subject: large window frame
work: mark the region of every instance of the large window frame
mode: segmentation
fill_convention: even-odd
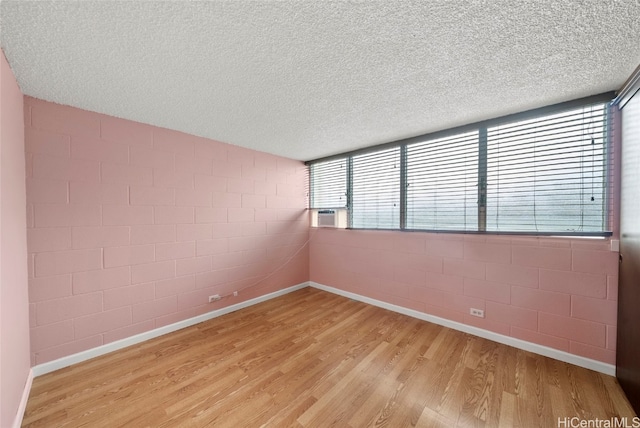
[[[305,163],[310,166],[311,183],[313,183],[313,167],[331,160],[344,159],[346,167],[345,178],[346,182],[345,207],[350,212],[349,216],[352,221],[352,214],[351,210],[354,196],[353,177],[353,163],[354,157],[372,156],[385,150],[397,148],[400,153],[400,169],[397,183],[400,202],[398,209],[400,217],[398,227],[391,228],[375,227],[354,227],[351,221],[348,227],[354,229],[376,229],[448,233],[471,233],[574,236],[611,236],[613,227],[611,215],[614,180],[612,176],[613,151],[612,136],[611,103],[615,94],[610,92],[489,120],[393,142],[341,154],[312,160]],[[590,106],[604,103],[603,168],[602,210],[603,222],[602,230],[556,230],[550,231],[502,230],[487,230],[487,192],[488,148],[489,130],[496,127],[548,116]],[[477,227],[471,228],[467,226],[459,228],[412,228],[408,219],[408,207],[410,203],[408,199],[408,149],[419,144],[440,139],[453,138],[462,134],[477,132],[477,158],[474,166],[477,165]],[[311,202],[310,208],[335,208],[316,206]],[[313,196],[313,185],[309,196]]]

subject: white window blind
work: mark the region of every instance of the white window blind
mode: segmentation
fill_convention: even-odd
[[[347,205],[347,158],[341,158],[312,164],[310,168],[311,185],[310,200],[310,207],[319,209],[328,208],[345,208]]]
[[[400,146],[395,148],[354,156],[352,160],[352,193],[351,226],[355,228],[390,229],[396,229],[400,227]]]
[[[477,204],[478,194],[478,131],[407,145],[407,184],[406,209],[407,213],[406,228],[411,229],[442,230],[478,230],[478,208]]]
[[[608,225],[606,199],[608,164],[606,146],[606,105],[599,104],[519,122],[498,125],[487,129],[487,231],[558,232],[598,232],[606,230]]]

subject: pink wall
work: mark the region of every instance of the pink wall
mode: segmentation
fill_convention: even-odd
[[[618,253],[609,251],[610,243],[606,240],[436,234],[399,232],[319,229],[311,232],[310,267],[311,281],[480,328],[611,364],[615,364]],[[485,319],[469,316],[470,307],[485,310]]]
[[[27,276],[27,247],[26,243],[24,130],[23,113],[23,97],[4,55],[0,52],[0,225],[0,404],[0,426],[7,427],[14,425],[30,369],[29,350],[29,326]]]
[[[176,132],[25,97],[27,204],[32,363],[38,364],[153,329],[308,280],[308,248],[299,251],[308,238],[308,217],[306,213],[306,167],[299,162]],[[238,289],[240,295],[209,304],[208,295],[230,293]],[[270,274],[297,253],[289,263],[277,272]]]

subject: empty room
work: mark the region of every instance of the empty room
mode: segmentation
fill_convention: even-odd
[[[275,1],[1,1],[0,10],[0,427],[625,427],[640,426],[640,93],[640,4],[636,1]]]

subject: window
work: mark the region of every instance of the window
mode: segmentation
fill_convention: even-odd
[[[347,167],[346,158],[311,164],[310,173],[311,188],[310,197],[310,207],[322,209],[341,208],[347,207]]]
[[[477,186],[478,176],[478,132],[471,132],[407,145],[407,181],[406,185],[407,201],[407,215],[406,228],[411,229],[442,230],[476,230],[478,226],[478,212],[477,208],[478,190]]]
[[[609,139],[608,107],[611,93],[598,96],[468,126],[402,141],[321,161],[311,161],[311,208],[329,208],[346,207],[349,211],[349,227],[356,228],[398,229],[441,231],[609,236],[611,228],[609,216],[612,154]]]
[[[352,156],[352,184],[351,227],[356,228],[389,229],[396,229],[400,227],[400,147],[362,155]]]
[[[488,129],[487,180],[487,231],[573,232],[598,232],[606,229],[606,148],[605,105],[591,106],[529,120],[495,126]]]

